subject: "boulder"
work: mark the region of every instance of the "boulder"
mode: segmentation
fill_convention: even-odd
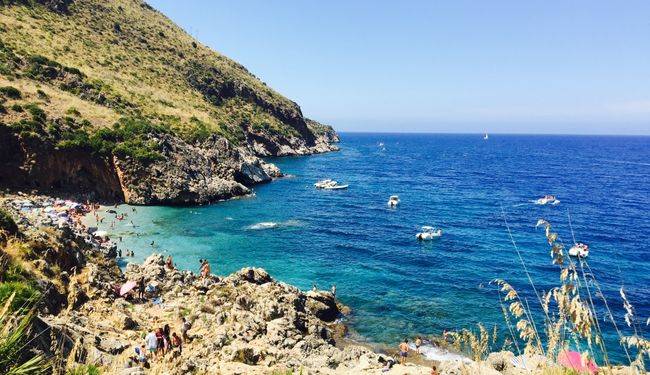
[[[113,338],[107,337],[101,338],[96,336],[95,340],[97,348],[102,351],[110,354],[115,355],[120,353],[124,351],[129,345],[129,344]]]
[[[334,296],[332,293],[320,291],[311,291],[306,294],[307,297],[306,304],[307,309],[318,318],[326,322],[332,322],[337,319],[340,313]]]
[[[264,269],[258,268],[244,268],[230,276],[238,279],[244,281],[252,283],[259,285],[274,281],[271,277]]]

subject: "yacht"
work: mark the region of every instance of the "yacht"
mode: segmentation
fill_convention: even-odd
[[[399,196],[397,195],[391,195],[388,201],[388,206],[392,208],[395,208],[400,202]]]

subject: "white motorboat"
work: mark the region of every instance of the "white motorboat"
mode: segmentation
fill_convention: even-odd
[[[555,205],[559,204],[561,202],[553,195],[545,195],[535,201],[535,204],[540,205],[544,205],[548,204]]]
[[[489,138],[488,134],[486,132],[483,139],[486,140],[490,139]]]
[[[392,208],[395,208],[400,202],[400,200],[398,196],[396,195],[391,195],[388,201],[388,206]]]
[[[420,233],[416,234],[416,239],[421,240],[432,240],[436,238],[438,238],[442,236],[442,229],[433,227],[431,226],[422,226],[421,231]]]
[[[589,252],[589,246],[583,243],[577,243],[569,249],[569,255],[574,257],[585,258],[588,256]]]
[[[337,181],[330,179],[327,179],[316,182],[314,185],[317,189],[334,190],[339,190],[346,189],[350,186],[346,184],[344,185],[339,185]]]
[[[337,183],[337,182],[331,179],[327,179],[316,182],[314,185],[316,188],[321,189],[325,188],[327,186],[336,185]]]
[[[334,184],[331,184],[323,187],[323,189],[328,190],[339,190],[346,189],[350,186],[348,184],[342,185],[338,185],[338,183],[334,182]]]

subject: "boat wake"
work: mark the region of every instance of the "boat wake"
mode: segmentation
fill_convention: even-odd
[[[252,230],[262,230],[279,228],[284,227],[297,227],[302,226],[302,222],[298,220],[289,220],[282,222],[262,222],[251,225],[246,228]]]

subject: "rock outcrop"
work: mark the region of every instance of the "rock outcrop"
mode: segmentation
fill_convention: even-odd
[[[282,176],[278,168],[259,158],[271,156],[305,155],[336,150],[337,135],[332,128],[305,118],[298,104],[277,93],[239,64],[201,45],[169,20],[142,1],[130,0],[119,2],[59,0],[9,1],[0,8],[2,39],[0,45],[0,153],[0,188],[19,189],[112,202],[171,205],[201,204],[249,194],[252,186]]]

